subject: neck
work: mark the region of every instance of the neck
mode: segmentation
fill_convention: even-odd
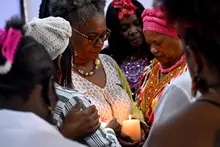
[[[181,53],[173,62],[166,64],[162,64],[162,68],[165,69],[169,68],[176,64],[181,58],[183,55],[183,53]]]

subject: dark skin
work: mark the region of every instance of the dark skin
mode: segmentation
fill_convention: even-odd
[[[73,36],[72,34],[71,42],[77,55],[75,55],[74,60],[74,64],[80,69],[87,72],[93,70],[94,66],[94,60],[98,58],[99,53],[103,47],[104,43],[101,39],[98,40],[96,44],[89,44],[88,39],[86,38],[82,35],[74,31],[73,32]],[[97,38],[97,36],[101,36],[107,31],[104,14],[98,14],[87,20],[87,23],[84,25],[74,24],[74,29],[75,29],[82,33],[91,38]],[[106,84],[106,75],[103,67],[102,64],[100,66],[93,75],[86,77],[84,76],[82,77],[102,88],[104,88]],[[117,122],[118,121],[114,119],[106,126],[113,129],[117,135],[121,135],[121,125]],[[72,71],[76,72],[74,69]]]
[[[144,36],[142,30],[142,25],[138,18],[136,14],[134,14],[123,18],[120,20],[121,28],[121,33],[123,34],[124,38],[128,40],[134,49],[137,49],[137,53],[138,51],[144,42]]]
[[[155,57],[162,65],[164,69],[168,68],[175,64],[181,57],[183,54],[183,47],[180,39],[178,39],[165,35],[156,32],[150,31],[144,31],[144,33],[146,41],[150,47],[151,51],[151,52]],[[160,77],[160,81],[163,79],[166,74],[161,74]]]
[[[220,117],[219,115],[220,111],[219,107],[217,107],[208,103],[200,102],[196,102],[187,107],[186,109],[177,114],[178,115],[173,116],[161,125],[154,128],[151,132],[150,136],[145,144],[146,147],[186,147],[184,146],[191,147],[218,147],[220,142]],[[187,60],[192,78],[197,74],[200,78],[204,80],[208,88],[212,88],[212,91],[204,92],[200,90],[202,96],[198,99],[203,99],[203,98],[212,100],[216,102],[220,103],[219,96],[220,98],[220,85],[219,81],[220,81],[219,75],[214,66],[210,66],[207,62],[203,55],[194,52],[191,48],[186,48],[187,56]],[[179,28],[179,32],[185,33],[184,27]],[[211,85],[215,85],[214,87]]]
[[[80,69],[87,72],[93,70],[94,66],[94,60],[98,58],[99,53],[103,47],[104,43],[100,38],[98,42],[98,43],[94,45],[90,45],[88,42],[88,39],[87,39],[81,35],[75,32],[73,32],[73,36],[72,37],[71,42],[77,54],[77,56],[75,56],[74,62],[77,66]],[[75,29],[92,38],[96,38],[97,36],[101,35],[107,31],[106,25],[105,22],[105,18],[103,14],[102,14],[94,16],[90,19],[88,19],[87,23],[84,25],[75,25]],[[82,78],[86,78],[86,79],[102,88],[104,88],[106,84],[106,75],[102,65],[101,65],[92,76],[84,77]]]
[[[82,107],[82,102],[80,102],[73,107],[71,112],[65,117],[63,124],[63,128],[61,128],[61,133],[66,137],[73,140],[79,140],[89,136],[92,134],[100,127],[99,118],[98,112],[95,106],[91,106],[81,111],[80,110]],[[61,55],[57,57],[57,73],[58,79],[60,79],[62,75],[61,72],[60,61],[61,63]],[[87,122],[86,124],[83,122]],[[79,118],[81,119],[78,119]]]
[[[56,95],[53,84],[52,77],[48,85],[48,96],[44,98],[45,97],[42,97],[43,86],[41,85],[37,85],[32,89],[27,101],[24,101],[23,98],[17,96],[16,98],[9,100],[5,101],[1,101],[1,107],[5,109],[9,109],[19,111],[32,112],[39,116],[43,119],[50,123],[53,117],[53,115],[49,109],[48,108],[48,107],[55,106],[56,102]],[[50,104],[47,104],[45,100],[46,98],[47,100]]]

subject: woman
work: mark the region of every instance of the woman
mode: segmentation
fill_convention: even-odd
[[[107,146],[112,147],[118,147],[122,146],[118,143],[114,130],[121,129],[120,125],[114,120],[103,129],[99,124],[99,120],[97,116],[97,111],[90,111],[91,107],[88,101],[88,97],[82,93],[64,88],[57,84],[56,84],[55,88],[59,98],[59,101],[57,102],[53,119],[54,125],[61,131],[64,136],[69,138],[75,140],[79,141],[89,146],[96,147],[103,147]],[[47,17],[49,18],[39,19],[35,18],[25,26],[26,30],[26,36],[31,36],[44,46],[52,59],[58,58],[65,50],[68,45],[70,37],[72,32],[71,27],[68,21],[64,20],[63,18],[55,17]],[[76,115],[71,117],[70,123],[72,127],[68,130],[62,131],[62,127],[69,124],[64,123],[64,118],[72,111],[77,111]],[[80,106],[79,104],[81,100],[84,103]],[[81,112],[89,115],[79,115],[82,113]],[[59,67],[60,63],[56,63],[59,65],[56,67]],[[73,136],[73,132],[75,132],[75,136]],[[60,76],[59,73],[57,73],[57,76]],[[68,135],[71,134],[71,136]]]
[[[44,47],[31,37],[24,36],[25,32],[23,29],[22,20],[14,18],[7,22],[6,29],[0,29],[0,50],[1,48],[0,57],[1,62],[0,67],[0,114],[1,118],[0,127],[0,134],[1,138],[0,140],[1,146],[10,147],[35,147],[39,146],[56,147],[64,146],[69,147],[77,146],[82,147],[82,145],[70,141],[66,139],[51,125],[52,116],[56,102],[56,95],[53,84],[54,70],[53,64]]]
[[[159,117],[168,117],[169,113],[173,113],[179,109],[183,105],[187,104],[191,101],[189,92],[186,90],[187,84],[190,80],[190,76],[186,76],[182,81],[177,80],[183,75],[188,74],[187,66],[182,44],[180,39],[177,36],[175,24],[167,24],[164,14],[159,7],[152,9],[147,9],[143,12],[142,16],[144,24],[144,28],[143,29],[146,40],[151,49],[151,52],[154,54],[155,58],[152,62],[151,65],[146,68],[141,78],[140,85],[137,95],[138,99],[138,104],[143,112],[145,116],[145,120],[150,128],[154,121],[162,118]],[[173,109],[165,113],[165,116],[162,116],[160,109],[164,109],[162,108],[169,104],[164,105],[163,101],[173,97],[175,94],[180,94],[181,99],[186,100],[183,104],[179,101],[170,105]],[[179,81],[180,83],[176,82]]]
[[[133,107],[132,111],[133,117],[141,118],[143,117],[141,112],[136,107],[128,93],[123,89],[125,84],[127,86],[126,80],[124,84],[118,70],[116,62],[110,57],[106,55],[98,55],[102,47],[105,40],[107,40],[110,34],[110,30],[106,28],[104,14],[105,0],[92,0],[84,1],[62,0],[51,0],[49,4],[48,9],[41,9],[40,13],[42,17],[45,10],[50,10],[50,15],[55,16],[59,16],[64,18],[70,22],[73,30],[71,39],[69,47],[67,51],[74,51],[73,56],[70,52],[68,55],[71,59],[67,58],[64,54],[62,57],[63,62],[67,61],[72,61],[72,67],[69,67],[61,65],[63,77],[69,77],[64,71],[63,69],[72,70],[71,75],[74,90],[80,91],[89,95],[91,104],[94,104],[98,110],[100,117],[101,121],[106,123],[110,122],[115,117],[120,124],[122,121],[128,119],[128,117],[131,112],[131,103]],[[129,94],[131,92],[128,90]],[[63,80],[66,82],[67,80]]]
[[[187,61],[193,82],[193,86],[192,93],[201,92],[201,97],[195,102],[176,115],[172,117],[163,124],[152,130],[152,136],[145,145],[149,147],[157,147],[161,146],[166,147],[206,147],[219,147],[220,137],[219,138],[220,120],[219,116],[220,110],[220,101],[219,82],[220,74],[219,56],[218,52],[220,47],[219,40],[220,26],[219,28],[220,2],[218,1],[212,0],[207,3],[207,1],[181,0],[177,2],[173,0],[164,0],[165,9],[168,15],[169,21],[177,21],[178,25],[178,31],[181,32],[182,37],[186,46],[185,49]]]
[[[131,89],[133,97],[134,99],[137,89],[139,80],[144,68],[149,65],[151,60],[153,59],[153,55],[151,54],[148,46],[145,41],[143,31],[142,33],[143,25],[141,15],[144,10],[143,5],[136,0],[131,1],[129,0],[113,0],[113,2],[109,5],[106,16],[106,23],[107,27],[111,30],[111,35],[108,40],[109,46],[105,49],[103,49],[101,53],[107,54],[113,57],[119,65],[121,69],[125,75]]]

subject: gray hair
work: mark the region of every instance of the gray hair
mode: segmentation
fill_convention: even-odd
[[[76,22],[80,24],[85,24],[88,18],[90,18],[98,14],[104,14],[104,10],[106,2],[106,0],[50,0],[49,7],[49,9],[50,15],[54,16],[58,17],[56,16],[62,17],[69,21],[72,25],[75,21]]]

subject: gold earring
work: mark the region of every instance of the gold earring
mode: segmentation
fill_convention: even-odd
[[[50,112],[53,116],[54,112],[54,106],[52,105],[50,106],[48,106],[49,113]]]

